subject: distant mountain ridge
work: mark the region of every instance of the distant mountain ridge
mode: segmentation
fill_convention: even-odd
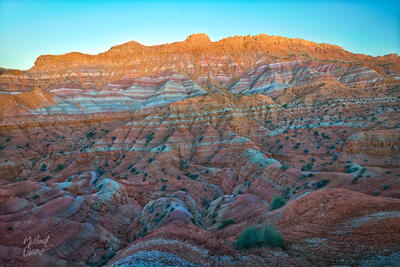
[[[372,94],[380,94],[378,90],[384,90],[400,81],[400,57],[394,54],[376,57],[348,52],[339,46],[303,40],[263,34],[252,36],[233,36],[214,42],[204,33],[190,35],[185,41],[151,46],[145,46],[134,41],[111,47],[108,51],[93,56],[77,52],[60,55],[43,55],[38,57],[33,67],[26,71],[1,69],[0,74],[0,98],[8,98],[0,104],[3,108],[0,114],[9,115],[31,113],[34,106],[34,113],[80,113],[84,114],[113,111],[132,110],[163,105],[190,97],[208,93],[230,93],[250,95],[259,94],[274,97],[280,97],[281,101],[312,101],[317,98]],[[33,91],[38,93],[42,90],[51,94],[58,99],[51,100],[51,96],[47,95],[45,103],[36,103],[41,97],[35,97],[35,103],[27,103],[22,94]],[[161,94],[157,89],[170,82],[173,86]],[[363,88],[376,89],[356,91]]]
[[[38,57],[33,68],[34,69],[40,69],[47,65],[56,65],[60,63],[71,65],[80,64],[86,61],[93,63],[114,64],[115,60],[123,56],[132,55],[140,57],[144,55],[149,56],[160,55],[171,53],[176,53],[181,54],[193,52],[216,54],[220,53],[227,54],[232,54],[245,51],[252,51],[263,52],[278,56],[295,56],[301,58],[308,57],[304,54],[307,52],[317,59],[326,60],[332,59],[363,63],[367,61],[386,62],[399,63],[400,59],[395,53],[380,57],[374,57],[361,54],[354,54],[343,49],[342,47],[325,43],[318,43],[301,39],[291,38],[287,38],[279,36],[270,36],[266,34],[228,37],[212,43],[207,34],[201,33],[190,35],[185,41],[159,45],[150,46],[146,46],[134,41],[114,46],[107,51],[96,55],[89,55],[77,52],[74,52],[62,55],[43,55]]]

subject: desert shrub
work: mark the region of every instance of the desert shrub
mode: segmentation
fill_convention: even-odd
[[[166,183],[165,185],[164,183],[161,188],[161,191],[165,191],[167,187]]]
[[[103,175],[105,171],[101,168],[98,168],[96,171],[98,175],[98,176],[102,176]]]
[[[186,172],[185,175],[186,176],[190,178],[191,179],[195,180],[200,176],[197,174],[192,174],[188,172]]]
[[[236,241],[236,248],[239,249],[247,249],[261,245],[263,242],[260,229],[254,226],[250,226],[250,227],[245,228],[241,233]]]
[[[41,171],[45,171],[47,167],[46,164],[42,164],[40,169]]]
[[[321,133],[321,135],[323,138],[330,139],[330,136],[329,135],[325,133]]]
[[[280,169],[283,171],[285,171],[290,167],[286,165],[285,165],[281,165]]]
[[[375,190],[373,193],[374,196],[378,196],[380,194],[380,190]]]
[[[352,165],[348,164],[346,165],[345,166],[345,172],[348,173],[352,173],[358,171],[358,167],[352,167]]]
[[[228,219],[223,221],[222,221],[218,228],[218,230],[220,230],[224,228],[229,225],[237,223],[232,219]]]
[[[58,164],[56,168],[57,171],[59,171],[63,170],[65,166],[63,165],[65,164]]]
[[[153,139],[154,133],[153,131],[152,133],[147,136],[146,137],[146,145]]]
[[[192,174],[188,176],[190,178],[194,180],[196,180],[199,176],[199,174]]]
[[[151,162],[155,159],[153,158],[149,158],[148,161],[149,163],[153,163]]]
[[[315,188],[318,189],[323,187],[327,184],[328,184],[330,180],[329,179],[325,179],[321,181],[319,181],[315,184]]]
[[[382,186],[382,190],[387,190],[389,187],[389,185],[385,184]]]
[[[301,170],[304,171],[311,171],[313,167],[313,164],[311,163],[307,163],[307,164],[302,166]]]
[[[95,134],[95,133],[91,131],[92,132],[87,133],[86,136],[88,138],[90,138],[94,136]]]
[[[260,230],[257,226],[251,226],[244,229],[241,233],[236,241],[236,249],[247,249],[259,246],[267,246],[272,248],[279,247],[284,248],[284,239],[281,233],[273,226],[273,225],[269,224],[265,226]]]
[[[50,176],[46,176],[42,178],[43,183],[44,182],[50,179],[52,177]]]
[[[284,240],[282,235],[278,230],[277,231],[273,225],[269,224],[270,225],[266,225],[262,230],[262,235],[263,241],[265,246],[268,246],[272,248],[279,247],[283,248],[284,244]]]
[[[280,196],[274,196],[271,201],[270,204],[270,210],[274,210],[279,208],[284,205],[285,205],[286,202],[287,201]]]

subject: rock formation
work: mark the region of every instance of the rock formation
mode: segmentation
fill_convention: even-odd
[[[232,37],[213,42],[204,34],[194,34],[182,42],[147,47],[134,41],[113,47],[106,52],[96,55],[77,53],[40,56],[28,71],[0,69],[0,242],[0,265],[5,266],[89,266],[123,266],[127,264],[167,266],[251,266],[392,265],[400,261],[400,130],[400,58],[394,54],[378,57],[350,53],[339,46],[265,35]],[[257,247],[247,250],[237,250],[234,243],[242,230],[251,225],[260,226],[273,223],[285,239],[284,248]],[[270,203],[276,195],[287,201],[282,207],[271,211]],[[36,236],[36,244],[29,244]]]

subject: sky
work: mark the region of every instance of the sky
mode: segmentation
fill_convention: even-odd
[[[334,44],[341,46],[345,49],[355,53],[362,53],[375,56],[396,53],[400,55],[400,1],[370,1],[366,0],[354,1],[319,1],[315,0],[251,1],[140,1],[116,0],[111,1],[77,0],[0,0],[0,67],[22,69],[27,69],[33,66],[35,59],[41,54],[62,54],[75,51],[91,54],[95,54],[106,51],[112,46],[133,40],[146,45],[167,43],[184,40],[189,35],[195,33],[206,33],[213,42],[234,35],[256,35],[262,33]]]

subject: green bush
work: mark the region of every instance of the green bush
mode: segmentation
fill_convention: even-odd
[[[323,187],[328,184],[330,180],[329,179],[325,179],[321,181],[318,181],[315,186],[315,189],[318,189]]]
[[[283,237],[279,231],[275,229],[275,227],[274,226],[269,224],[264,227],[262,231],[262,236],[264,244],[264,245],[268,246],[272,248],[279,247],[283,248],[284,246],[284,241]]]
[[[60,171],[64,169],[64,164],[58,164],[56,168],[57,171]]]
[[[186,172],[185,175],[186,176],[193,180],[195,180],[200,176],[197,174],[192,174],[188,172]]]
[[[201,203],[203,207],[207,206],[209,203],[208,199],[204,198],[203,198]]]
[[[282,235],[272,224],[265,225],[261,230],[257,227],[253,226],[248,227],[243,230],[236,241],[236,249],[247,249],[259,246],[267,246],[273,248],[279,247],[284,249],[284,239]]]
[[[389,185],[385,184],[382,186],[382,190],[387,190],[389,187]]]
[[[223,221],[222,221],[218,228],[218,230],[220,230],[224,228],[229,225],[237,223],[232,219],[228,219]]]
[[[42,164],[40,169],[41,171],[45,171],[47,167],[46,164]]]
[[[280,169],[283,171],[285,171],[290,167],[286,165],[285,165],[281,165]]]
[[[42,178],[43,183],[44,182],[50,179],[52,177],[50,176],[46,176]]]
[[[284,205],[285,205],[286,201],[285,199],[284,199],[280,196],[274,196],[270,203],[270,210],[274,210],[279,208]]]
[[[94,137],[95,133],[91,131],[92,132],[87,133],[86,136],[88,139]]]
[[[254,226],[251,226],[244,229],[239,236],[236,242],[236,248],[239,249],[247,249],[261,245],[263,243],[260,229]]]
[[[302,166],[301,170],[304,171],[311,171],[313,168],[313,164],[311,163],[307,163],[307,164]]]
[[[105,172],[102,168],[98,168],[96,171],[99,177],[103,175]]]
[[[154,133],[153,131],[152,133],[151,133],[147,136],[146,137],[146,145],[153,139]]]

